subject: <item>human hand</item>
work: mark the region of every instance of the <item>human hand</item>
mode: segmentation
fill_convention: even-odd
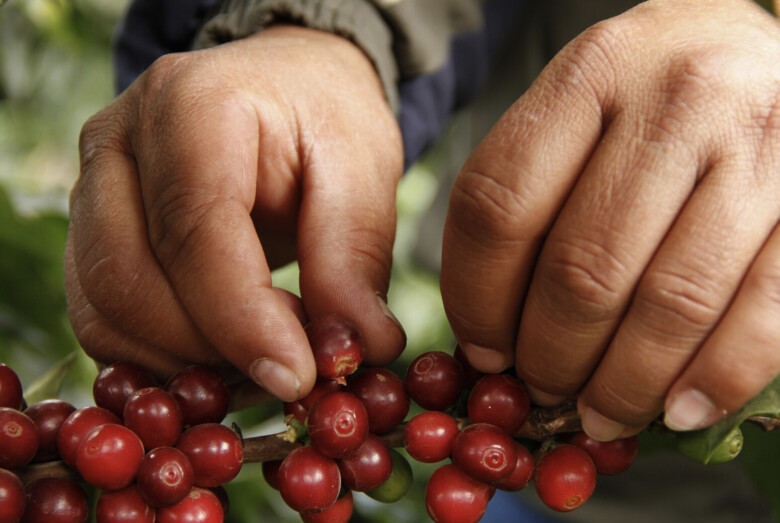
[[[575,396],[585,430],[598,439],[608,440],[635,434],[664,410],[666,424],[676,430],[700,429],[736,410],[771,381],[780,371],[780,236],[780,32],[777,22],[749,1],[650,0],[614,19],[597,24],[572,41],[547,67],[525,95],[510,108],[466,162],[454,185],[445,229],[441,284],[444,303],[455,335],[471,362],[482,370],[496,372],[514,365],[537,404],[550,405]]]
[[[81,134],[81,175],[71,195],[71,220],[66,253],[66,281],[69,314],[76,334],[87,353],[100,362],[130,360],[147,366],[163,378],[189,362],[236,368],[282,400],[292,400],[308,392],[315,381],[315,366],[302,325],[303,321],[333,313],[353,323],[365,338],[367,363],[382,364],[394,360],[403,348],[405,335],[385,304],[395,230],[395,191],[402,172],[403,157],[400,133],[371,63],[356,46],[341,37],[301,27],[278,26],[252,37],[210,49],[162,57],[114,102],[87,122]],[[272,285],[271,269],[298,258],[302,301]]]

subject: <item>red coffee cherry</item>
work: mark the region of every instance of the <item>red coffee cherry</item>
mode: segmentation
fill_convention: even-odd
[[[209,489],[194,487],[183,500],[174,505],[157,509],[157,518],[155,523],[223,523],[224,519],[224,514],[222,506],[216,495]]]
[[[594,463],[585,451],[575,445],[565,444],[556,447],[545,454],[538,460],[534,477],[535,484],[540,500],[553,510],[564,512],[574,510],[583,504],[591,495],[595,488],[597,473]]]
[[[283,405],[285,415],[294,415],[299,422],[306,423],[309,410],[316,401],[323,396],[331,392],[336,392],[345,390],[344,385],[335,380],[324,378],[318,378],[313,388],[308,395],[295,402],[285,402]]]
[[[133,484],[118,491],[105,491],[100,494],[96,507],[96,518],[99,523],[155,523],[156,514],[154,509],[145,502]]]
[[[509,477],[516,466],[517,460],[516,442],[504,431],[496,426],[484,423],[478,423],[466,427],[453,439],[452,454],[453,463],[461,470],[477,480],[489,483],[500,481]]]
[[[107,410],[96,406],[88,406],[76,410],[69,415],[62,424],[58,433],[57,440],[57,445],[60,457],[66,463],[72,467],[75,467],[77,450],[83,439],[87,437],[91,431],[101,425],[109,423],[114,424],[121,424],[121,420],[118,416]]]
[[[149,452],[143,459],[139,467],[136,478],[137,490],[142,497],[151,507],[161,507],[174,505],[186,497],[193,486],[194,476],[193,468],[188,459],[181,451],[172,447],[158,447]]]
[[[0,362],[0,407],[6,407],[19,410],[22,404],[23,398],[23,388],[20,379],[14,370],[9,366]]]
[[[486,509],[491,496],[491,488],[486,484],[476,480],[461,471],[451,463],[440,467],[433,472],[428,481],[425,493],[426,506],[429,516],[437,523],[474,523],[480,520]]]
[[[340,472],[337,463],[333,459],[323,456],[311,445],[294,449],[284,460],[279,470],[279,490],[286,504],[291,508],[299,512],[322,511],[333,505],[337,499],[341,488]]]
[[[341,476],[343,486],[353,491],[364,492],[375,488],[383,484],[389,477],[393,468],[393,464],[389,448],[379,436],[369,433],[366,440],[354,453],[337,461]]]
[[[183,428],[183,418],[179,404],[175,398],[163,389],[158,387],[147,387],[134,392],[127,400],[124,411],[124,424],[138,435],[147,451],[155,448],[173,446],[181,435]]]
[[[131,484],[134,480],[144,454],[143,444],[136,434],[124,426],[115,424],[104,424],[94,429],[80,444],[76,454],[76,469],[85,481],[91,485],[104,490],[119,490]]]
[[[88,522],[89,510],[88,500],[84,491],[75,482],[62,478],[40,478],[33,481],[26,486],[26,507],[23,519],[24,523],[84,523]]]
[[[216,423],[206,423],[193,426],[183,432],[175,447],[187,456],[192,466],[194,474],[194,485],[201,487],[214,487],[228,483],[239,473],[243,460],[243,444],[238,434],[226,426]]]
[[[323,511],[317,512],[305,512],[300,514],[303,523],[348,523],[351,519],[354,508],[354,504],[352,492],[347,490],[345,494],[338,499],[335,503]]]
[[[38,450],[33,460],[35,462],[43,462],[55,460],[60,457],[57,445],[57,439],[60,428],[69,415],[77,409],[73,405],[65,401],[57,399],[46,399],[38,402],[26,408],[23,412],[32,419],[37,427],[40,440]]]
[[[517,461],[515,467],[510,475],[504,479],[491,484],[497,488],[506,491],[518,491],[526,487],[531,480],[533,476],[535,468],[535,463],[532,454],[526,447],[515,441],[515,448],[517,455]]]
[[[356,451],[364,442],[368,433],[368,417],[365,407],[358,398],[348,392],[333,392],[322,397],[314,404],[310,410],[307,423],[312,444],[319,452],[325,456],[336,459],[345,457]]]
[[[362,362],[364,354],[364,344],[356,328],[345,320],[334,315],[330,315],[312,320],[305,326],[305,331],[312,349],[318,376],[323,378],[334,379],[343,378],[355,372]]]
[[[224,516],[227,517],[230,507],[230,502],[228,494],[226,490],[223,486],[219,486],[215,487],[210,487],[208,490],[212,492],[216,496],[220,503],[223,511]]]
[[[18,523],[21,519],[24,513],[25,507],[25,492],[23,484],[15,474],[8,470],[4,469],[0,469],[0,521],[7,523]]]
[[[457,423],[450,415],[437,411],[427,411],[418,414],[408,421],[404,428],[404,447],[412,458],[423,463],[434,463],[450,457],[452,450],[452,444],[459,431]]]
[[[570,442],[586,451],[593,461],[599,474],[608,475],[615,475],[626,471],[633,463],[636,457],[638,450],[638,440],[637,436],[614,440],[608,442],[598,441],[591,438],[584,432],[579,432],[572,437]]]
[[[404,420],[409,410],[410,402],[402,380],[391,370],[377,367],[371,367],[355,373],[347,381],[347,390],[360,399],[367,411],[369,422],[369,432],[376,434],[383,434],[392,430]]]
[[[468,415],[472,423],[488,423],[499,427],[511,435],[516,433],[525,422],[529,414],[531,403],[526,389],[516,377],[506,374],[494,374],[484,376],[474,386],[470,392],[467,405]]]
[[[115,363],[103,368],[98,374],[93,383],[93,397],[96,405],[110,411],[121,418],[123,414],[125,403],[134,392],[142,388],[156,386],[157,382],[150,372],[140,365],[131,362],[123,361]]]
[[[425,409],[430,410],[445,410],[456,402],[464,386],[464,372],[460,363],[452,355],[439,351],[430,351],[420,355],[412,361],[405,376],[404,382],[407,393],[412,400]]]
[[[284,460],[270,460],[262,463],[262,473],[264,478],[270,487],[278,491],[279,487],[278,477],[279,469],[283,461]]]
[[[199,365],[194,365],[185,368],[173,375],[165,385],[164,389],[177,400],[181,408],[184,426],[189,426],[207,423],[220,423],[229,411],[230,391],[223,377],[210,367]]]
[[[32,419],[17,409],[6,407],[0,407],[0,468],[12,470],[23,466],[31,462],[38,450],[40,439],[37,427]]]

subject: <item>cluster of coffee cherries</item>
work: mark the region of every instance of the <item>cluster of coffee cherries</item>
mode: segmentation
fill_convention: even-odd
[[[243,458],[243,443],[238,433],[221,423],[227,413],[230,397],[229,390],[222,377],[209,367],[195,366],[184,368],[162,385],[144,368],[130,362],[120,362],[102,368],[93,384],[94,405],[78,408],[61,399],[47,399],[28,406],[24,404],[22,387],[16,372],[0,363],[0,521],[7,523],[79,523],[89,521],[90,503],[84,487],[91,485],[98,493],[94,518],[100,523],[170,523],[195,521],[213,523],[222,522],[228,507],[227,493],[222,486],[234,478],[241,469]]]
[[[288,420],[304,428],[301,439],[305,444],[283,459],[263,463],[263,474],[270,485],[279,490],[284,501],[301,515],[303,521],[336,523],[349,521],[353,507],[352,492],[362,492],[379,501],[393,503],[405,495],[411,483],[411,468],[405,457],[392,447],[403,447],[409,457],[423,463],[441,463],[428,480],[425,495],[426,509],[433,520],[440,523],[476,522],[482,517],[495,490],[518,491],[533,482],[540,499],[553,510],[570,511],[580,506],[592,495],[598,474],[616,474],[627,470],[637,454],[637,437],[601,443],[578,431],[547,438],[542,443],[521,437],[532,406],[524,385],[511,374],[483,374],[472,368],[458,347],[453,354],[441,351],[424,352],[411,362],[403,379],[387,368],[361,366],[363,345],[356,331],[343,321],[327,317],[310,323],[306,329],[314,354],[319,377],[312,392],[303,399],[283,405]],[[422,409],[407,421],[412,400]]]

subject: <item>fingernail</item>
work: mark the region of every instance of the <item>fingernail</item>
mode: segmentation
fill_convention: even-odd
[[[590,407],[586,407],[581,414],[582,429],[592,438],[599,441],[611,441],[622,436],[627,427],[623,424],[610,419],[602,415]]]
[[[291,369],[275,361],[266,358],[262,358],[253,362],[250,368],[250,374],[253,380],[266,390],[278,398],[283,401],[292,401],[297,400],[300,392],[300,381]]]
[[[549,407],[558,405],[564,402],[566,399],[565,397],[547,393],[525,383],[525,387],[533,404],[544,407]]]
[[[472,366],[478,370],[485,373],[499,373],[511,366],[508,355],[502,352],[496,350],[483,347],[469,343],[461,343],[460,345]]]
[[[395,323],[395,324],[399,329],[405,340],[406,338],[406,334],[404,329],[400,322],[392,311],[389,307],[386,301],[382,295],[377,292],[376,295],[381,309],[384,315],[385,316]]]
[[[719,418],[719,412],[715,404],[705,394],[698,390],[694,389],[690,389],[674,396],[669,403],[665,413],[664,422],[667,427],[675,431],[685,431],[701,429],[707,426]]]

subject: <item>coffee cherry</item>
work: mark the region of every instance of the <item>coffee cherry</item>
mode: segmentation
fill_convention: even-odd
[[[57,399],[46,399],[31,405],[24,410],[24,413],[32,419],[36,425],[40,440],[38,450],[33,462],[43,462],[55,460],[59,457],[59,452],[57,446],[57,439],[60,428],[67,417],[76,410],[73,405],[65,401]]]
[[[595,488],[597,473],[594,463],[585,451],[579,447],[569,444],[561,444],[540,457],[537,463],[534,478],[536,490],[541,501],[551,509],[563,512],[574,510],[583,504],[591,495]]]
[[[484,423],[477,423],[466,427],[455,437],[452,447],[452,455],[453,463],[461,470],[475,479],[488,483],[500,481],[510,476],[517,462],[517,453],[514,440],[504,431],[496,426]]]
[[[85,493],[77,484],[70,480],[61,478],[40,478],[33,481],[26,486],[26,507],[23,519],[23,523],[87,523],[89,514],[88,500]]]
[[[390,452],[392,463],[392,471],[389,478],[381,485],[365,492],[368,496],[377,501],[384,503],[395,503],[405,496],[411,486],[413,477],[413,472],[409,463],[403,455],[391,448]]]
[[[376,367],[372,367],[363,370],[349,377],[346,389],[360,399],[366,408],[369,421],[369,432],[376,434],[383,434],[392,430],[403,421],[409,411],[410,401],[406,393],[403,382],[395,373],[388,369]]]
[[[22,404],[23,398],[23,388],[20,379],[14,370],[9,366],[0,362],[0,407],[6,407],[19,410]]]
[[[93,486],[105,490],[119,490],[131,484],[135,478],[139,466],[144,456],[143,444],[136,434],[124,426],[115,424],[104,424],[94,429],[80,444],[76,454],[76,468],[83,479]]]
[[[306,423],[306,419],[308,415],[309,410],[316,401],[323,396],[331,392],[343,391],[345,389],[344,385],[335,380],[323,378],[318,378],[309,394],[297,401],[293,402],[285,402],[283,405],[285,415],[294,415],[297,420],[302,423]]]
[[[463,472],[453,465],[449,464],[440,467],[431,474],[426,487],[425,497],[427,512],[435,523],[473,523],[479,521],[486,509],[491,496],[490,487],[484,483],[478,481]]]
[[[308,411],[303,407],[299,401],[292,402],[283,402],[283,412],[285,416],[293,416],[296,420],[302,424],[305,424],[308,416]]]
[[[157,509],[157,518],[155,523],[223,523],[224,519],[224,515],[222,507],[219,500],[213,492],[204,488],[194,487],[183,500],[174,505]]]
[[[152,507],[161,507],[174,505],[186,497],[193,486],[194,476],[193,469],[187,457],[180,451],[172,447],[158,447],[149,452],[142,460],[136,476],[137,489],[142,498]]]
[[[364,354],[364,344],[356,328],[345,320],[334,315],[330,315],[312,320],[304,327],[313,353],[318,377],[333,379],[343,378],[355,372],[362,362]]]
[[[8,470],[4,469],[0,469],[0,521],[7,523],[18,523],[21,519],[24,513],[25,507],[25,492],[23,484],[15,474]]]
[[[72,467],[75,467],[77,450],[82,441],[88,436],[90,432],[99,426],[107,423],[116,424],[121,424],[120,418],[111,412],[103,408],[95,406],[88,406],[76,410],[69,415],[62,424],[57,436],[57,445],[60,457],[66,463]]]
[[[736,458],[741,452],[744,442],[744,437],[740,427],[736,426],[713,447],[707,431],[683,431],[674,433],[677,451],[701,464],[710,465],[723,464]]]
[[[124,361],[114,363],[103,368],[98,374],[93,383],[93,397],[96,405],[110,411],[121,418],[123,414],[125,403],[134,392],[142,388],[156,386],[158,382],[144,367],[131,362]]]
[[[133,484],[118,491],[105,491],[100,494],[96,507],[96,518],[99,523],[155,523],[156,514],[154,509],[147,504],[141,496]]]
[[[224,418],[229,410],[230,396],[230,390],[221,375],[211,368],[203,365],[193,365],[180,370],[169,379],[164,388],[170,394],[180,403],[184,426],[189,426],[207,423],[220,423]]]
[[[407,393],[412,400],[425,409],[430,410],[445,410],[456,402],[464,386],[464,372],[462,366],[453,356],[441,351],[431,351],[422,354],[413,360],[407,371],[404,382]]]
[[[216,496],[219,501],[222,508],[223,514],[226,518],[229,513],[230,506],[230,502],[228,494],[226,490],[223,486],[217,486],[215,487],[210,487],[208,490],[212,492]]]
[[[469,395],[467,406],[468,415],[472,423],[488,423],[500,427],[509,434],[515,434],[525,422],[530,412],[530,399],[525,388],[516,377],[506,374],[494,374],[484,376],[474,386]]]
[[[336,502],[325,510],[318,512],[305,512],[300,514],[303,523],[348,523],[351,519],[354,508],[354,504],[352,492],[347,490],[345,494],[338,498]]]
[[[638,440],[637,436],[614,440],[608,442],[598,441],[591,438],[584,432],[578,432],[571,438],[569,442],[585,450],[594,462],[598,473],[606,475],[615,475],[626,471],[634,461],[638,451]]]
[[[268,485],[275,490],[279,490],[279,486],[278,477],[279,469],[283,460],[271,460],[263,462],[261,467],[263,476]]]
[[[392,460],[389,449],[381,438],[373,434],[369,434],[363,444],[352,454],[337,461],[341,475],[343,486],[354,491],[362,492],[373,489],[383,484],[389,477],[392,471]]]
[[[341,482],[339,468],[334,460],[324,456],[311,446],[305,446],[293,450],[284,460],[279,470],[279,490],[286,504],[291,508],[299,512],[319,511],[324,510],[334,504],[338,497],[341,486]]]
[[[404,428],[404,447],[412,458],[423,463],[434,463],[450,457],[452,450],[452,444],[459,431],[457,423],[450,415],[437,411],[426,411],[418,414],[408,421]]]
[[[0,407],[0,468],[9,469],[15,469],[23,466],[32,461],[38,450],[40,439],[37,427],[32,419],[17,409],[6,407]]]
[[[511,474],[506,478],[492,483],[492,485],[501,490],[514,492],[522,489],[527,486],[533,476],[535,468],[535,463],[532,454],[526,447],[515,441],[515,448],[517,455],[517,461]]]
[[[365,408],[360,400],[352,394],[345,392],[333,392],[320,398],[310,409],[307,423],[312,445],[323,455],[335,459],[346,457],[357,450],[365,440],[368,433],[368,416]]]
[[[213,487],[225,484],[234,478],[240,471],[243,459],[243,444],[238,434],[226,426],[216,423],[206,423],[193,426],[183,432],[175,447],[187,456],[192,466],[194,474],[194,485],[201,487]]]
[[[123,416],[124,424],[138,435],[147,451],[158,447],[173,446],[181,435],[183,428],[183,418],[179,404],[174,397],[161,388],[157,387],[147,387],[134,392],[126,402]]]

